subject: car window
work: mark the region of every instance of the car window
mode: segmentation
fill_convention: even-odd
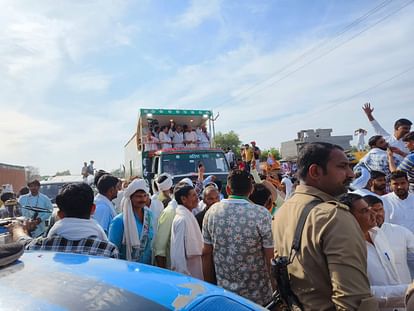
[[[53,204],[55,201],[56,197],[59,192],[59,191],[63,186],[66,183],[54,183],[52,184],[41,184],[40,188],[40,192],[45,195],[49,197]]]

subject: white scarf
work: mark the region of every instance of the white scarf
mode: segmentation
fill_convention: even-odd
[[[144,209],[144,216],[143,227],[140,238],[136,224],[135,217],[130,198],[132,194],[139,190],[142,190],[148,193],[148,187],[144,179],[136,179],[130,183],[125,191],[124,196],[121,202],[121,206],[123,214],[124,231],[123,236],[122,244],[126,245],[126,259],[130,262],[133,258],[133,253],[134,249],[138,249],[138,250],[142,248],[141,241],[142,238],[146,238],[146,235],[148,235],[149,226],[151,225],[148,215],[148,209],[146,206]]]
[[[99,239],[104,241],[108,241],[107,237],[101,226],[93,219],[84,219],[69,217],[65,217],[55,223],[48,233],[47,237],[50,238],[55,235],[61,236],[66,239],[71,240],[79,240],[84,239],[90,237],[95,237]]]
[[[203,242],[203,238],[197,221],[193,214],[187,208],[182,205],[178,205],[176,209],[176,215],[182,217],[184,220],[186,225],[185,240],[185,249],[187,257],[196,256],[202,255]]]

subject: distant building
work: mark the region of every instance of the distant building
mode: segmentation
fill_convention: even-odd
[[[351,149],[350,141],[352,141],[353,137],[352,135],[332,136],[331,134],[333,130],[331,129],[309,129],[307,130],[302,130],[297,133],[297,139],[292,140],[281,143],[281,153],[283,160],[291,161],[296,159],[300,150],[305,144],[313,142],[326,142],[338,145],[347,150]]]
[[[22,187],[26,185],[26,175],[25,168],[22,166],[11,165],[2,163],[0,163],[0,186],[7,185],[12,185],[14,192],[18,192]]]

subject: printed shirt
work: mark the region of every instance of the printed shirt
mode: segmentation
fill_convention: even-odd
[[[409,151],[402,140],[403,139],[398,139],[393,135],[389,133],[379,124],[377,120],[374,120],[370,122],[376,134],[379,135],[383,136],[390,146],[398,148],[403,151],[403,152],[408,153]],[[395,157],[400,161],[403,160],[401,156],[395,153]]]
[[[42,250],[60,252],[71,253],[75,253],[89,255],[109,257],[114,258],[118,258],[119,254],[117,247],[113,244],[108,241],[104,241],[92,236],[84,239],[76,240],[69,240],[57,235],[47,238],[40,238],[34,239],[27,237],[22,238],[26,244],[26,250]]]
[[[203,236],[205,244],[211,244],[213,248],[213,258],[218,285],[236,293],[257,303],[263,305],[271,300],[272,291],[269,273],[265,261],[263,248],[273,248],[273,240],[271,228],[272,216],[264,207],[252,203],[244,199],[225,199],[215,204],[206,212],[203,224]]]
[[[370,171],[379,171],[384,173],[388,177],[389,177],[391,173],[389,167],[388,159],[386,151],[378,148],[373,148],[361,159],[361,163],[362,162],[368,167]],[[395,156],[394,159],[397,166],[400,162]]]

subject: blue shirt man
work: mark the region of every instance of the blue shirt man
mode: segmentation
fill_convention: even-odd
[[[95,212],[93,217],[98,223],[102,227],[106,234],[108,234],[110,224],[113,219],[116,215],[115,207],[111,201],[117,197],[118,190],[117,186],[119,182],[119,179],[109,174],[105,174],[98,181],[97,186],[99,193],[95,198],[94,202],[96,206]]]
[[[37,226],[35,230],[31,233],[32,237],[37,237],[41,236],[45,233],[46,229],[46,220],[48,220],[52,214],[53,210],[53,206],[50,199],[45,195],[39,192],[40,187],[40,183],[38,180],[34,180],[30,182],[29,181],[28,185],[30,193],[23,195],[19,198],[19,202],[22,207],[22,216],[29,218],[34,218],[37,222]],[[40,208],[46,210],[45,212],[37,212],[30,210],[24,207]]]

